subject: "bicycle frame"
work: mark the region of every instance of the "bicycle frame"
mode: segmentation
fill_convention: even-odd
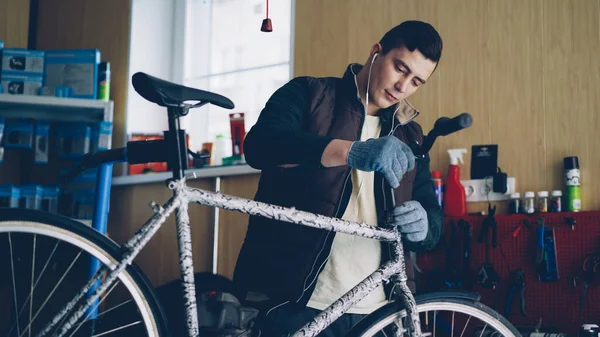
[[[209,206],[316,228],[344,233],[389,242],[393,248],[392,260],[371,274],[294,334],[294,336],[315,336],[329,325],[383,282],[393,281],[399,287],[402,298],[412,323],[412,331],[415,336],[420,336],[420,326],[414,298],[406,283],[407,279],[404,262],[404,252],[399,233],[395,228],[374,227],[367,224],[348,221],[324,216],[291,208],[282,207],[211,191],[188,187],[185,178],[169,181],[169,188],[173,190],[173,196],[162,207],[152,202],[154,214],[123,246],[124,250],[122,260],[108,272],[104,266],[99,269],[80,292],[52,321],[39,336],[45,335],[87,294],[91,293],[84,303],[64,324],[58,335],[62,336],[89,310],[103,293],[110,288],[119,275],[135,258],[171,214],[175,211],[179,248],[179,260],[183,285],[183,292],[187,326],[189,336],[199,336],[198,326],[189,216],[187,211],[189,202]],[[101,282],[103,272],[108,273]]]
[[[165,138],[169,151],[167,160],[174,176],[167,185],[173,192],[173,197],[161,206],[152,201],[153,215],[123,246],[123,256],[116,266],[111,266],[109,271],[105,265],[99,268],[92,262],[91,267],[91,278],[86,285],[46,326],[38,336],[42,337],[52,330],[75,306],[79,301],[85,298],[84,303],[63,324],[57,336],[61,337],[75,325],[84,314],[88,317],[94,317],[99,297],[110,288],[117,279],[119,274],[130,264],[172,213],[176,212],[176,223],[180,270],[182,281],[188,336],[194,337],[199,335],[192,252],[191,235],[188,207],[189,203],[194,203],[326,230],[339,232],[389,242],[392,248],[392,259],[354,287],[294,334],[294,336],[313,337],[323,330],[382,283],[391,281],[398,287],[410,320],[411,333],[415,336],[421,336],[419,317],[416,311],[416,302],[408,286],[404,260],[404,251],[400,234],[396,228],[375,227],[364,223],[352,222],[285,207],[263,203],[252,200],[186,186],[185,172],[186,167],[185,140],[180,135],[179,117],[186,115],[189,106],[173,105],[167,107],[169,119],[169,136]],[[93,224],[94,228],[105,228],[108,214],[108,201],[110,197],[110,169],[113,162],[105,161],[100,165],[101,169],[97,181],[96,205]],[[127,158],[121,158],[120,161],[127,161]]]

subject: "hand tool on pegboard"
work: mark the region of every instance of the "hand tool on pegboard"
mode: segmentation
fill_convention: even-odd
[[[554,228],[548,227],[545,226],[545,219],[542,217],[538,217],[537,222],[538,225],[536,229],[537,246],[536,255],[536,265],[538,272],[538,277],[540,281],[554,281],[558,280],[559,276]]]
[[[571,230],[574,230],[576,222],[576,219],[573,217],[565,217],[565,220],[566,224],[570,226]]]
[[[528,219],[524,219],[522,224],[521,224],[513,231],[512,235],[513,239],[516,239],[523,227],[526,227],[527,229],[531,229],[532,227]]]
[[[512,273],[511,280],[509,295],[507,301],[505,309],[505,317],[510,318],[511,311],[512,307],[512,302],[516,293],[519,299],[519,305],[520,311],[523,316],[527,316],[526,308],[525,303],[525,286],[524,282],[525,278],[524,271],[521,269],[517,269]]]
[[[471,246],[471,239],[472,235],[471,228],[470,224],[464,219],[460,219],[458,223],[459,228],[463,231],[463,263],[462,282],[463,288],[468,290],[472,290],[474,281],[473,283],[470,273]]]
[[[459,274],[457,259],[458,255],[454,249],[458,246],[457,233],[457,227],[455,221],[451,219],[448,224],[444,237],[445,250],[446,260],[446,274],[444,277],[444,284],[446,288],[451,289],[455,289],[462,288],[462,281]]]
[[[583,310],[589,285],[592,283],[596,275],[596,274],[600,273],[600,254],[592,253],[593,254],[588,254],[584,260],[582,267],[584,274],[583,286],[583,290],[580,298],[579,309],[581,311]]]
[[[495,289],[496,285],[500,281],[500,277],[495,270],[493,265],[490,261],[489,256],[489,231],[492,231],[491,237],[492,243],[492,247],[497,247],[497,224],[494,216],[496,211],[496,206],[492,207],[488,204],[488,213],[482,223],[478,239],[481,244],[485,239],[485,262],[480,267],[478,271],[478,281],[481,286],[485,288],[491,288]]]

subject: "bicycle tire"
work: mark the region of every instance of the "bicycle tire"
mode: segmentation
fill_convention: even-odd
[[[506,337],[520,337],[521,335],[517,329],[500,314],[487,306],[477,301],[458,298],[447,298],[436,297],[422,300],[416,299],[418,312],[432,311],[435,309],[456,308],[464,311],[454,311],[470,315],[478,318],[491,326]],[[353,337],[358,337],[373,336],[383,328],[391,323],[400,316],[407,315],[400,300],[386,305],[365,317],[355,326],[351,330],[346,336]],[[480,318],[485,316],[485,319]]]
[[[33,233],[63,241],[80,248],[87,253],[99,259],[116,264],[120,257],[120,246],[111,239],[92,228],[82,223],[67,217],[42,211],[23,209],[0,209],[0,233]],[[169,336],[166,319],[149,281],[137,265],[133,262],[117,277],[125,286],[130,293],[142,315],[148,336],[160,337]]]

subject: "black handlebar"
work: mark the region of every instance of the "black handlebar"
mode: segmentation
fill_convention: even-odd
[[[443,117],[439,118],[435,123],[433,128],[427,135],[424,140],[422,145],[414,144],[411,147],[415,156],[420,157],[424,156],[428,152],[429,152],[435,140],[438,136],[445,136],[471,126],[472,122],[472,116],[465,112],[453,118]]]
[[[122,162],[127,160],[127,148],[117,148],[113,149],[88,153],[84,155],[78,165],[64,175],[61,179],[62,183],[67,183],[73,180],[81,173],[88,169],[96,167],[103,163],[114,162]]]
[[[89,153],[84,156],[78,165],[61,178],[63,182],[68,182],[74,179],[77,175],[86,170],[108,162],[122,162],[127,161],[131,164],[154,162],[163,162],[168,160],[169,144],[166,140],[152,140],[150,141],[132,141],[128,142],[127,147]],[[417,159],[422,158],[431,148],[435,140],[438,136],[445,136],[468,127],[472,124],[472,119],[471,115],[465,112],[453,118],[443,117],[439,118],[435,123],[433,128],[425,138],[422,145],[415,143],[409,145]],[[188,148],[188,153],[197,158],[204,158],[209,155],[190,153]]]
[[[422,158],[429,152],[438,136],[446,136],[450,134],[461,130],[471,126],[472,122],[472,116],[465,112],[453,118],[442,117],[435,121],[433,129],[424,138],[424,142],[420,145],[416,142],[409,145],[413,152],[417,160]],[[389,197],[385,207],[388,211],[396,207],[394,193],[394,189],[389,186]]]
[[[451,119],[446,117],[439,118],[436,122],[433,130],[437,132],[440,135],[444,136],[460,130],[469,127],[472,123],[472,119],[471,115],[465,112]]]

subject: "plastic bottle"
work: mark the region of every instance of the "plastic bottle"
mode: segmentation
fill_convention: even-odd
[[[548,199],[549,195],[548,191],[539,191],[537,195],[538,196],[537,211],[538,212],[548,212]]]
[[[231,156],[230,149],[231,151],[231,141],[226,138],[222,134],[218,134],[215,141],[212,156],[214,166],[219,166],[223,165],[223,158]]]
[[[529,214],[533,214],[535,211],[535,196],[534,192],[530,191],[526,191],[524,195],[523,206],[523,213]]]
[[[521,213],[521,208],[522,208],[521,204],[520,193],[513,193],[510,195],[509,208],[509,214],[517,214]]]
[[[441,172],[437,170],[433,171],[432,172],[432,179],[434,187],[434,191],[439,205],[443,208],[444,183],[442,179]]]
[[[463,164],[462,155],[468,151],[465,149],[450,149],[448,152],[450,156],[450,164],[448,170],[447,178],[443,200],[444,206],[444,214],[447,216],[453,216],[458,217],[467,215],[466,196],[465,190],[460,180],[460,169],[458,165],[459,160]]]
[[[101,62],[98,67],[98,80],[97,95],[97,99],[109,102],[111,73],[110,72],[110,62]]]

